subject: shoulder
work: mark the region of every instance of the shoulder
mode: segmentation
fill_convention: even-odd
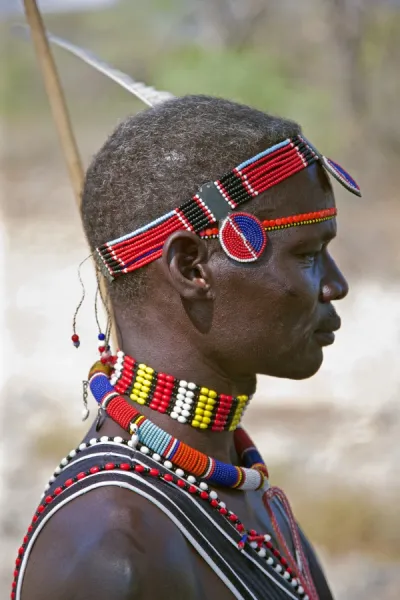
[[[190,554],[186,541],[168,517],[148,500],[119,487],[105,487],[90,492],[72,501],[57,512],[46,525],[39,536],[29,559],[22,590],[22,600],[39,600],[50,597],[60,600],[75,599],[118,600],[139,600],[151,598],[158,580],[163,580],[168,576],[169,585],[181,587],[184,582],[176,565],[186,566],[186,572],[190,574]],[[191,588],[191,581],[186,584]]]

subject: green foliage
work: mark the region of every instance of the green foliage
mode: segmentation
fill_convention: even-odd
[[[294,80],[291,76],[285,64],[274,56],[251,49],[240,51],[229,48],[210,49],[194,45],[185,45],[163,56],[154,67],[153,76],[156,85],[162,89],[167,89],[178,95],[201,93],[224,97],[253,106],[265,111],[286,116],[302,122],[306,130],[312,122],[327,123],[331,108],[329,94],[316,86],[303,84]]]
[[[318,30],[324,27],[329,31],[329,24],[322,23],[321,16],[301,12],[299,16],[308,27],[303,31],[301,22],[295,31],[286,29],[294,18],[279,11],[271,14],[257,25],[257,33],[238,49],[233,38],[228,35],[220,39],[203,23],[213,19],[205,8],[202,14],[203,21],[190,12],[194,5],[184,0],[149,0],[145,2],[126,0],[107,9],[82,13],[45,15],[46,26],[53,32],[93,51],[112,65],[151,85],[170,91],[176,95],[200,93],[226,97],[300,122],[307,135],[327,153],[353,156],[354,149],[367,134],[380,142],[382,154],[389,145],[391,155],[397,151],[400,132],[397,101],[400,90],[396,75],[400,58],[400,12],[378,7],[368,15],[357,61],[366,98],[366,115],[359,115],[350,102],[351,74],[345,72],[346,60],[334,53],[334,45],[324,41],[324,52],[319,52]],[[131,95],[77,59],[58,49],[53,51],[74,123],[81,137],[101,123],[101,131],[109,131],[118,120],[143,108]],[[31,43],[15,37],[11,31],[12,22],[2,22],[0,26],[0,40],[4,56],[0,80],[0,115],[12,125],[39,123],[49,118],[49,107]],[[315,29],[316,38],[306,36]]]
[[[125,69],[136,77],[147,76],[147,81],[178,94],[202,93],[228,97],[267,110],[300,118],[308,111],[322,119],[329,111],[327,94],[313,85],[303,89],[296,84],[283,63],[276,58],[254,49],[240,52],[229,48],[208,48],[201,45],[169,45],[161,54],[156,51],[159,43],[156,37],[157,27],[151,27],[149,13],[135,3],[134,12],[130,3],[122,3],[113,9],[76,15],[55,15],[47,18],[47,25],[50,30],[90,48],[119,68]],[[20,118],[43,110],[44,94],[32,48],[29,44],[18,38],[14,38],[7,24],[3,25],[1,33],[5,48],[5,67],[0,86],[1,114],[9,118]],[[75,70],[78,81],[84,72],[89,81],[82,93],[90,95],[89,84],[93,77],[93,73],[88,74],[88,69],[71,57],[67,57],[56,49],[55,55],[63,79],[74,79],[69,73]],[[176,7],[176,2],[152,1],[153,9],[162,6],[167,15],[171,4]],[[124,44],[116,43],[115,31],[120,39]],[[101,97],[96,109],[101,109]],[[104,108],[110,108],[107,100]]]

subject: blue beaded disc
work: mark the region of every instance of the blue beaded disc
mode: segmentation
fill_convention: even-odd
[[[361,191],[358,185],[345,169],[331,159],[330,159],[322,155],[322,163],[326,170],[342,184],[347,189],[356,195],[361,196]]]
[[[220,227],[219,232],[219,240],[226,254],[231,258],[239,262],[254,262],[261,256],[266,246],[267,240],[265,229],[260,221],[255,216],[242,212],[235,212],[228,215]]]

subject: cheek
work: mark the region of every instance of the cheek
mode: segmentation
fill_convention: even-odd
[[[318,279],[311,270],[300,269],[299,267],[285,270],[281,269],[275,272],[275,276],[273,281],[274,299],[289,321],[295,321],[303,314],[305,318],[309,313],[314,311],[318,303],[319,293],[319,286]]]
[[[219,322],[223,322],[225,329],[230,326],[236,325],[243,335],[248,335],[251,330],[254,338],[257,331],[259,329],[261,337],[266,334],[278,337],[282,334],[287,334],[288,330],[295,331],[300,328],[304,329],[305,324],[310,321],[315,312],[318,305],[319,291],[319,280],[315,273],[310,269],[301,268],[297,263],[286,261],[284,265],[276,261],[270,261],[268,265],[250,266],[240,266],[232,265],[229,269],[225,269],[219,280],[216,307],[216,315]]]
[[[225,268],[220,274],[217,281],[216,298],[214,306],[214,315],[213,324],[224,336],[230,344],[245,344],[250,339],[257,337],[257,330],[264,329],[268,320],[272,317],[270,306],[270,291],[261,277],[255,276],[254,269],[235,265],[229,265],[229,269]]]

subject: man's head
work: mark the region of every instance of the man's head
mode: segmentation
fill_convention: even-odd
[[[335,221],[270,232],[267,248],[260,260],[250,264],[238,264],[225,255],[218,242],[201,240],[198,236],[184,231],[173,234],[165,244],[163,258],[112,283],[111,292],[118,322],[126,327],[139,321],[151,329],[149,315],[179,339],[183,337],[191,349],[217,364],[224,373],[244,376],[256,372],[282,377],[299,378],[309,377],[317,371],[322,361],[323,336],[315,331],[331,331],[339,326],[330,302],[346,295],[348,286],[328,254],[327,243],[335,234]],[[130,232],[175,208],[191,197],[203,183],[215,180],[241,162],[275,144],[300,133],[299,125],[228,101],[205,97],[194,96],[174,100],[125,121],[117,128],[95,158],[87,174],[83,202],[83,218],[86,232],[92,248]],[[316,211],[334,206],[334,198],[327,176],[320,165],[314,164],[245,204],[241,209],[263,219]]]

